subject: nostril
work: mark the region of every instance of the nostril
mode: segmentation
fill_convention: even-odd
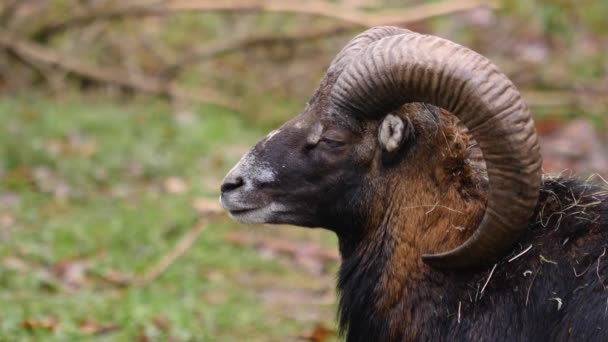
[[[226,179],[224,182],[221,186],[221,192],[223,193],[231,191],[240,187],[244,184],[244,181],[242,177],[237,177],[230,179]]]

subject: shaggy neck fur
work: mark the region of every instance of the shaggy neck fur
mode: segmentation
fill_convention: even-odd
[[[382,184],[371,184],[379,197],[365,202],[373,204],[372,213],[361,227],[351,228],[348,234],[339,234],[343,261],[340,272],[338,288],[341,294],[340,307],[340,325],[349,342],[366,340],[393,341],[424,339],[425,326],[433,316],[446,315],[436,311],[449,299],[437,297],[450,275],[432,270],[421,261],[421,254],[445,251],[457,246],[469,237],[480,221],[485,203],[484,193],[475,186],[478,181],[468,161],[467,135],[462,135],[454,121],[444,116],[433,134],[424,133],[430,140],[413,147],[407,153],[412,160],[418,160],[416,164],[403,162],[381,175],[384,180]],[[418,130],[425,129],[417,122]],[[387,177],[393,180],[386,182]]]

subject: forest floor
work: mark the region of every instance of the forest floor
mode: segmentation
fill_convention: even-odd
[[[224,174],[265,131],[243,122],[236,114],[214,107],[203,107],[171,116],[172,108],[162,101],[145,101],[125,104],[89,98],[51,100],[50,98],[0,98],[0,149],[3,161],[0,179],[0,341],[73,341],[77,340],[140,341],[284,341],[315,333],[331,334],[334,329],[334,276],[338,259],[333,235],[319,230],[267,227],[244,227],[222,217],[211,222],[191,249],[148,285],[126,285],[123,280],[152,268],[195,223],[200,211],[217,203],[219,184]]]

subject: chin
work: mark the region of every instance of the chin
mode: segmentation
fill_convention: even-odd
[[[240,223],[247,224],[251,224],[282,223],[277,219],[281,217],[281,213],[285,212],[286,208],[282,205],[275,203],[270,204],[259,208],[244,210],[235,210],[229,211],[229,217]]]
[[[229,216],[237,222],[244,224],[281,224],[305,227],[319,227],[314,217],[302,215],[300,215],[287,211],[283,205],[273,204],[272,205],[256,209],[241,211],[230,211]]]

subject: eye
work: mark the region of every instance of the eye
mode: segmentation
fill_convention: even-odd
[[[346,145],[350,140],[351,142],[348,132],[341,130],[329,129],[323,132],[319,129],[317,132],[313,132],[307,139],[306,150],[312,150],[318,147],[326,149],[334,149],[342,147]]]
[[[319,144],[323,144],[329,147],[333,148],[337,148],[345,145],[345,142],[343,141],[332,138],[322,137],[319,142]]]

